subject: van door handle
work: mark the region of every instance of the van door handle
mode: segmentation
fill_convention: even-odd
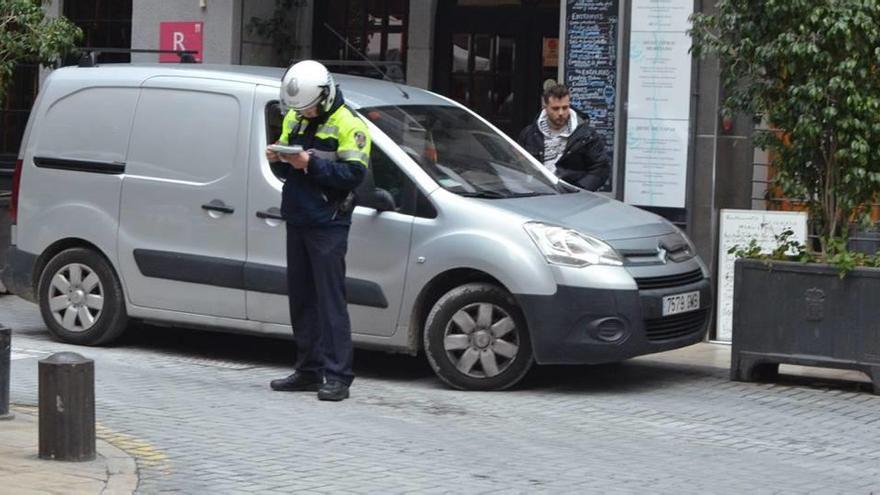
[[[234,213],[234,208],[226,205],[223,201],[218,199],[214,199],[208,203],[201,206],[202,209],[210,211],[214,211],[227,214],[230,214]]]
[[[271,207],[270,209],[257,211],[256,214],[257,218],[265,219],[284,220],[280,213],[280,209],[276,207]]]

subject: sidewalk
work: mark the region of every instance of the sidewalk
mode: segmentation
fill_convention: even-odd
[[[666,363],[672,365],[679,365],[717,368],[729,370],[730,364],[731,346],[728,344],[705,342],[680,349],[633,358],[637,361],[642,361]],[[780,375],[796,377],[811,378],[820,380],[849,381],[871,384],[870,378],[865,374],[858,371],[804,366],[781,364],[780,369]]]
[[[0,420],[0,488],[1,495],[71,494],[132,494],[137,487],[138,479],[136,464],[133,458],[118,448],[100,439],[96,441],[97,458],[92,462],[68,462],[39,459],[37,409],[12,406],[11,411],[15,416],[10,420]]]

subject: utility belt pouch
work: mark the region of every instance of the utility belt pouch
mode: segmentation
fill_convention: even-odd
[[[350,191],[343,199],[339,201],[336,212],[338,216],[346,216],[352,213],[354,209],[355,203],[355,196],[354,192]]]

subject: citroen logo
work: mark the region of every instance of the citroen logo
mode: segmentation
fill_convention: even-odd
[[[667,254],[667,250],[662,246],[658,245],[657,250],[657,256],[660,261],[664,264],[668,263],[667,262],[668,255]]]

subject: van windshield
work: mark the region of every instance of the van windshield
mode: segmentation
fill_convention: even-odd
[[[494,130],[465,110],[452,106],[425,105],[362,108],[358,111],[371,121],[392,139],[442,187],[452,192],[465,196],[489,198],[503,198],[558,194],[568,191],[541,173],[529,159]]]

